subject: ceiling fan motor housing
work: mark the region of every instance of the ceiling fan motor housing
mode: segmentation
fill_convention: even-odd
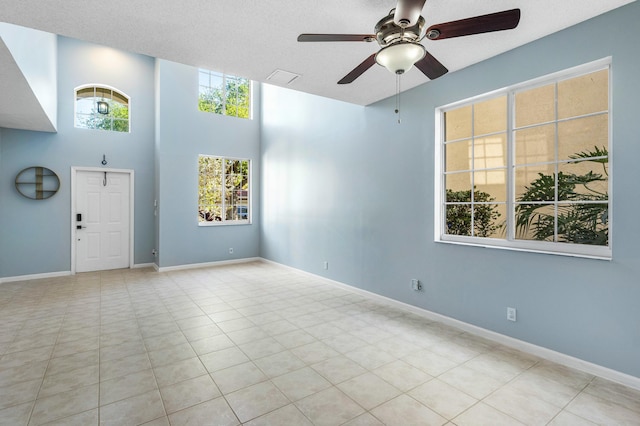
[[[421,15],[416,24],[412,26],[403,28],[394,22],[394,16],[393,12],[379,21],[375,27],[376,39],[382,48],[400,41],[417,42],[420,40],[424,25],[425,25],[425,20]]]

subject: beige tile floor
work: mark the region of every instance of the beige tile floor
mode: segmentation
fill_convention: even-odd
[[[148,270],[121,270],[0,285],[0,425],[239,425],[557,425],[640,425],[640,392],[502,346],[331,285],[317,278],[269,263],[253,263],[165,273]]]

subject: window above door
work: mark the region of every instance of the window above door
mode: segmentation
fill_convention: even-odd
[[[123,93],[115,89],[108,86],[98,85],[84,85],[75,89],[75,127],[79,128],[101,130],[119,132],[130,132],[130,97]]]

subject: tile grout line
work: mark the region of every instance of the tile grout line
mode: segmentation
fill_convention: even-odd
[[[157,380],[154,367],[149,356],[149,351],[142,333],[139,318],[133,307],[132,299],[131,294],[130,287],[129,283],[125,281],[125,286],[130,303],[132,306],[133,315],[134,315],[138,331],[140,335],[145,351],[145,355],[149,363],[150,369],[153,376],[157,391],[160,396],[160,401],[162,405],[164,416],[169,423],[169,416],[167,412],[162,394],[160,390],[160,386]],[[156,420],[163,417],[161,416],[157,418],[145,421],[145,423]],[[148,392],[149,391],[140,393],[138,396]],[[166,308],[166,305],[162,302],[164,307]]]
[[[200,357],[202,356],[193,348],[192,341],[186,339],[189,345],[196,355],[200,363],[204,368],[210,378],[220,393],[220,397],[224,399],[225,403],[229,408],[232,412],[237,420],[239,425],[243,424],[240,420],[238,415],[233,408],[222,391],[219,386],[214,379],[211,372],[207,368],[202,361]],[[170,276],[171,281],[180,288],[182,287],[176,283],[172,276]],[[176,412],[184,411],[193,407],[194,406],[187,407],[177,411]],[[200,405],[212,400],[203,401],[195,405]],[[191,297],[187,295],[187,297],[195,303]],[[167,414],[167,420],[170,424],[169,416]],[[225,332],[221,330],[222,334],[226,336]],[[214,325],[216,322],[212,320]],[[205,312],[205,315],[209,316]],[[201,307],[198,305],[199,309]],[[164,406],[164,400],[163,403]],[[218,398],[213,398],[216,399]],[[166,408],[165,411],[166,413]]]
[[[557,417],[563,412],[567,412],[580,418],[590,422],[590,420],[586,419],[583,417],[575,414],[569,411],[567,411],[567,407],[584,392],[589,385],[596,379],[596,376],[592,376],[588,383],[585,384],[562,408],[548,423],[549,424]]]
[[[163,399],[155,369],[151,363],[147,342],[150,338],[167,336],[172,333],[163,330],[161,334],[145,339],[141,327],[144,316],[138,315],[138,307],[153,313],[156,302],[165,311],[157,314],[166,316],[171,320],[170,324],[178,331],[198,359],[199,365],[204,368],[203,376],[208,376],[219,392],[227,406],[239,421],[238,416],[226,396],[258,384],[268,383],[284,395],[286,404],[262,413],[246,422],[269,415],[291,404],[306,419],[312,421],[310,417],[299,409],[295,401],[279,388],[274,379],[308,367],[329,382],[330,386],[325,389],[333,389],[344,394],[351,401],[364,411],[353,418],[366,414],[374,417],[373,410],[400,396],[404,395],[424,407],[428,408],[454,424],[453,420],[489,398],[530,373],[541,379],[556,382],[556,374],[560,385],[566,384],[571,390],[570,397],[547,422],[551,422],[563,413],[576,415],[566,409],[580,396],[587,394],[587,389],[595,383],[597,376],[570,376],[574,369],[570,368],[566,371],[555,371],[552,367],[561,365],[551,361],[547,362],[534,356],[530,359],[524,358],[510,358],[518,354],[507,351],[499,344],[484,346],[484,340],[466,340],[463,332],[451,334],[447,328],[432,327],[422,328],[434,336],[441,336],[437,341],[431,342],[430,334],[424,334],[430,343],[416,346],[412,351],[430,353],[442,357],[446,354],[456,355],[454,359],[462,359],[433,375],[418,367],[421,358],[415,357],[413,363],[407,360],[411,352],[405,354],[401,351],[412,346],[403,347],[399,350],[391,350],[394,344],[400,345],[404,342],[413,343],[402,332],[404,326],[409,334],[420,323],[411,321],[413,316],[406,314],[398,314],[395,309],[388,310],[383,307],[369,306],[364,310],[352,309],[358,306],[364,306],[367,300],[359,300],[348,303],[342,293],[333,294],[320,288],[312,282],[304,282],[293,276],[283,276],[274,274],[268,279],[262,279],[257,269],[249,271],[226,268],[226,270],[212,269],[207,274],[167,274],[169,283],[156,281],[152,277],[141,281],[141,276],[131,275],[128,271],[118,276],[112,281],[111,276],[103,273],[98,274],[99,280],[98,349],[97,359],[98,375],[97,404],[98,422],[100,422],[102,405],[100,401],[102,374],[100,367],[102,359],[102,323],[106,314],[113,320],[107,324],[121,324],[123,328],[130,319],[135,319],[135,333],[141,340],[142,347],[151,372],[154,376],[154,383],[163,405],[163,416],[148,421],[164,418],[169,421],[166,407]],[[64,342],[63,334],[67,329],[66,325],[71,327],[72,332],[77,329],[82,318],[75,315],[81,299],[76,293],[81,284],[77,278],[62,282],[67,285],[58,289],[47,287],[43,281],[35,289],[41,293],[36,299],[25,288],[22,306],[27,307],[11,336],[12,340],[7,346],[21,341],[19,335],[23,330],[48,330],[43,324],[52,319],[60,322],[53,326],[53,330],[57,329],[51,350],[44,366],[44,372],[40,380],[36,395],[28,413],[23,412],[29,423],[37,418],[33,417],[38,399],[44,388],[44,382],[57,350],[62,354],[73,348],[65,345],[85,339],[75,339],[70,342]],[[187,339],[186,331],[200,326],[189,326],[189,320],[193,318],[193,323],[201,323],[200,319],[201,315],[211,321],[211,324],[219,329],[220,334],[230,340],[235,348],[247,358],[266,378],[255,384],[247,385],[226,394],[222,392],[213,377],[214,372],[209,371],[203,361],[203,356],[223,350],[221,349],[199,354],[194,345],[199,339]],[[459,367],[466,367],[483,376],[494,378],[499,382],[499,386],[488,393],[451,419],[432,408],[432,404],[422,403],[409,392],[435,379],[442,380],[443,375]],[[266,371],[282,371],[266,369],[269,364],[256,362],[267,357],[287,352],[297,357],[292,349],[310,344],[309,342],[290,347],[280,342],[276,337],[295,331],[308,334],[314,343],[322,343],[337,353],[323,360],[311,363],[300,358],[303,363],[299,368],[271,377]],[[400,393],[389,400],[382,402],[370,409],[365,408],[339,387],[343,383],[370,373],[392,387]],[[358,350],[358,348],[339,350],[341,346],[335,347],[326,341],[333,336],[347,336],[358,337],[352,333],[361,329],[364,347],[387,353],[385,349],[389,350],[390,360],[378,366],[376,362],[367,362],[365,366],[345,354]],[[430,379],[407,390],[397,389],[393,384],[377,374],[375,370],[395,362],[402,362],[427,374]],[[198,301],[198,296],[214,298],[227,305],[229,309],[240,313],[240,318],[250,321],[252,325],[237,330],[230,328],[228,332],[219,328],[217,325],[226,321],[216,322]],[[281,345],[282,349],[272,354],[264,355],[256,353],[248,347],[242,348],[229,335],[236,331],[248,330],[253,327],[264,332],[264,339],[269,338]],[[363,372],[357,374],[353,377],[334,382],[339,376],[335,376],[333,381],[312,366],[339,357],[350,359],[363,368]],[[263,327],[279,320],[265,314],[273,312],[273,305],[285,310],[279,301],[286,299],[286,292],[293,292],[289,312],[293,316],[281,317],[296,328],[292,331],[276,332],[277,326],[272,327],[270,331]],[[481,357],[492,354],[497,355],[496,361],[508,363],[512,359],[512,364],[517,370],[506,369],[496,376],[483,373],[492,366],[490,359],[472,364]],[[526,386],[523,390],[511,389],[525,399],[529,394],[546,403],[546,395],[551,393],[539,394],[537,385],[530,389]],[[473,354],[464,350],[459,352],[460,357],[455,353],[456,345],[464,345],[459,349],[466,349],[475,352],[469,359],[463,359]],[[207,286],[207,280],[216,276],[222,272],[221,280],[216,279],[212,286]],[[21,344],[32,346],[38,339],[38,332],[36,338],[24,340]],[[218,398],[216,397],[196,404],[190,405],[175,412],[182,411]],[[457,385],[448,385],[462,393],[474,397]],[[513,416],[488,404],[499,413],[515,420]],[[382,338],[376,338],[371,332],[379,332],[386,335]],[[66,415],[62,419],[75,416],[92,410]],[[432,352],[439,345],[444,345],[444,351]],[[37,358],[42,349],[28,356]],[[128,298],[121,297],[120,290],[125,290]],[[262,297],[270,300],[260,303],[255,301]],[[336,327],[342,331],[335,333],[328,327]],[[319,390],[297,401],[325,391]],[[243,284],[242,289],[233,289],[236,284]],[[45,303],[48,297],[53,303],[49,306]],[[345,323],[345,327],[338,327],[338,321]],[[517,372],[511,378],[507,374],[511,371]],[[257,314],[251,315],[253,306]],[[515,414],[522,418],[521,410]],[[193,313],[190,310],[189,304],[193,304]],[[369,322],[369,326],[363,325],[362,321]],[[249,344],[260,339],[248,340]],[[498,377],[509,378],[505,382]],[[596,396],[605,402],[610,400]],[[191,379],[180,379],[178,383]],[[272,300],[269,295],[278,296]],[[544,412],[553,413],[550,408]],[[310,310],[304,314],[305,307]],[[293,309],[296,303],[299,309]],[[431,320],[428,324],[437,324]],[[501,364],[496,364],[495,368],[499,368]],[[202,335],[206,338],[215,336]],[[493,381],[486,384],[493,386]],[[0,358],[5,356],[6,349]],[[537,396],[542,394],[543,400]],[[114,326],[111,331],[119,328]],[[418,340],[420,334],[415,334]],[[548,403],[556,408],[554,403]],[[78,333],[79,336],[87,333]],[[620,404],[621,409],[626,407]],[[574,384],[580,385],[574,388]],[[575,416],[581,417],[581,413]],[[300,322],[294,321],[299,318]]]
[[[40,393],[44,384],[45,379],[47,376],[47,372],[55,351],[61,332],[62,328],[62,324],[64,324],[64,318],[68,312],[68,300],[65,309],[65,313],[57,333],[55,341],[52,348],[51,352],[47,361],[47,365],[44,370],[41,380],[40,386],[37,393],[27,421],[27,425],[30,425],[37,403],[39,399]]]

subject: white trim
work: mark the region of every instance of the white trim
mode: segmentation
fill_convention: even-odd
[[[605,58],[608,62],[609,70],[608,77],[609,75],[609,88],[608,92],[609,96],[609,112],[608,121],[609,119],[608,138],[609,142],[608,149],[609,174],[607,175],[608,181],[608,194],[613,194],[614,173],[610,172],[615,169],[613,158],[614,157],[613,153],[615,145],[613,131],[613,122],[614,118],[613,107],[613,61],[611,57]],[[614,203],[609,199],[608,222],[609,241],[610,257],[613,258],[614,238],[614,234],[613,230],[614,226]]]
[[[223,182],[221,186],[223,194],[222,199],[222,214],[225,215],[226,207],[225,201],[226,187],[224,183],[227,177],[224,167],[224,163],[226,160],[237,161],[244,161],[248,162],[248,173],[247,178],[248,182],[247,197],[247,209],[248,215],[247,219],[212,221],[211,222],[199,220],[199,197],[196,201],[196,217],[198,221],[197,223],[199,227],[235,226],[236,225],[252,225],[253,211],[253,191],[252,176],[253,160],[250,158],[244,158],[224,156],[208,154],[198,154],[198,162],[196,166],[198,171],[198,178],[200,175],[200,160],[202,157],[206,157],[223,160]]]
[[[198,222],[198,226],[203,227],[229,226],[252,225],[252,223],[248,220],[228,220],[224,221],[220,221],[202,222]]]
[[[254,257],[241,259],[162,267],[154,263],[134,265],[135,268],[153,267],[159,273],[246,263],[259,261],[276,265],[310,276],[342,289],[368,297],[426,318],[435,321],[451,326],[472,334],[539,357],[544,359],[636,389],[640,390],[640,377],[633,376],[565,354],[508,336],[406,303],[315,274],[261,257]],[[0,284],[11,282],[67,276],[72,275],[71,271],[56,272],[0,278]]]
[[[608,221],[609,231],[608,246],[595,246],[587,244],[574,244],[516,239],[513,215],[515,199],[515,184],[512,134],[514,130],[513,119],[514,97],[516,93],[550,84],[557,85],[559,82],[608,69],[608,108],[606,112],[608,119],[608,150],[609,170],[612,170],[613,125],[612,124],[612,56],[604,58],[522,82],[435,108],[434,193],[434,242],[546,254],[602,260],[613,260],[613,237],[612,230],[613,204],[611,196],[613,192],[612,174],[608,174]],[[501,96],[507,96],[507,184],[507,233],[504,237],[490,238],[452,235],[445,233],[446,208],[445,203],[444,125],[445,112],[459,108],[476,104],[483,101],[495,99]],[[566,161],[555,160],[538,164],[562,164]],[[557,116],[550,123],[559,123]],[[474,135],[482,138],[487,135]],[[472,169],[462,172],[474,172]],[[453,140],[446,143],[456,142],[459,140]],[[559,204],[557,199],[554,205]],[[473,181],[471,187],[475,188]]]
[[[75,237],[76,225],[75,220],[76,214],[75,210],[76,198],[76,175],[78,171],[99,172],[118,173],[129,174],[130,191],[129,192],[129,268],[134,267],[134,239],[135,231],[134,227],[135,223],[135,215],[134,204],[135,198],[134,194],[135,182],[135,171],[131,169],[121,169],[94,167],[80,167],[72,166],[71,169],[71,228],[71,263],[70,267],[71,275],[76,275],[76,241]]]
[[[444,119],[445,114],[440,110],[436,108],[435,115],[435,132],[434,155],[434,189],[433,193],[434,201],[434,233],[433,237],[435,241],[439,241],[444,233],[443,218],[445,214],[444,209],[444,199],[443,178],[442,171],[444,167],[443,143]]]
[[[640,377],[633,376],[559,352],[508,336],[471,324],[440,314],[362,289],[355,287],[286,265],[266,259],[260,258],[264,262],[282,266],[313,277],[345,290],[360,294],[398,308],[403,309],[428,319],[448,325],[469,333],[539,357],[552,362],[590,374],[636,389],[640,390]]]
[[[74,109],[74,113],[73,117],[74,123],[74,128],[76,129],[97,130],[95,129],[89,129],[85,127],[80,127],[76,126],[77,112],[77,92],[82,89],[93,87],[94,89],[94,94],[96,88],[102,88],[110,90],[113,92],[116,92],[120,95],[124,96],[128,102],[127,106],[128,110],[128,132],[115,132],[118,133],[131,133],[131,118],[132,114],[131,101],[131,97],[119,89],[112,86],[97,83],[95,84],[88,83],[90,84],[85,84],[75,87],[73,93],[74,97],[73,101]],[[112,130],[104,130],[107,131],[114,131]]]
[[[155,263],[151,262],[152,263],[133,264],[133,266],[131,266],[131,269],[138,269],[149,268],[153,268],[157,270],[157,266]]]
[[[202,68],[198,68],[198,77],[197,81],[198,85],[198,91],[200,94],[200,87],[205,87],[208,89],[215,89],[216,87],[211,85],[211,77],[213,76],[222,78],[222,86],[224,98],[223,101],[223,113],[212,113],[214,114],[231,117],[244,119],[253,120],[253,111],[254,99],[253,94],[255,89],[254,86],[254,81],[248,78],[217,71]],[[237,79],[247,80],[249,84],[249,117],[241,117],[237,115],[231,115],[227,114],[228,94],[226,90],[227,84],[227,79],[232,79],[239,80]],[[200,73],[204,73],[208,74],[208,84],[204,85],[200,84]],[[198,108],[198,111],[211,113],[208,111],[204,111]]]
[[[546,254],[599,260],[612,261],[611,249],[609,247],[601,246],[572,247],[573,251],[564,251],[556,244],[562,244],[540,241],[519,240],[507,241],[496,238],[495,239],[489,238],[449,235],[442,235],[441,239],[433,241],[438,244],[451,244],[494,249]],[[574,245],[580,246],[578,243]]]
[[[0,284],[12,282],[25,281],[41,279],[54,278],[59,277],[68,276],[72,275],[70,271],[58,271],[60,272],[55,272],[34,274],[24,275],[9,277],[0,278]]]
[[[201,263],[178,265],[174,266],[162,267],[157,267],[158,272],[167,272],[185,270],[219,266],[234,264],[246,263],[264,260],[258,256],[253,258],[247,258],[230,260],[222,261],[217,261]]]
[[[436,111],[440,110],[443,112],[463,106],[472,103],[476,103],[481,101],[490,99],[501,94],[505,94],[509,91],[518,91],[548,84],[553,80],[558,81],[595,71],[599,68],[604,68],[612,65],[612,55],[604,58],[548,74],[519,83],[507,86],[488,92],[477,95],[461,100],[450,103],[436,108]]]

